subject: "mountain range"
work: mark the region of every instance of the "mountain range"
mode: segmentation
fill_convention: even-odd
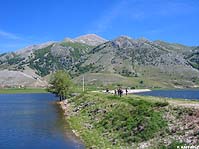
[[[157,40],[158,41],[151,41],[144,38],[136,39],[126,36],[121,36],[111,40],[107,40],[94,34],[88,34],[73,39],[69,38],[66,38],[62,41],[57,42],[53,41],[48,42],[37,45],[33,45],[19,50],[15,52],[0,54],[0,87],[26,86],[29,87],[44,87],[48,85],[47,81],[49,77],[49,75],[57,70],[63,69],[67,71],[76,83],[81,83],[82,75],[85,75],[85,83],[97,86],[118,85],[122,85],[134,88],[175,88],[198,87],[199,83],[199,46],[189,46]]]

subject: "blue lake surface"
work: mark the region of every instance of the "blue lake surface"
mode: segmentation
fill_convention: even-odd
[[[137,93],[139,95],[154,96],[162,97],[175,98],[180,98],[192,100],[199,100],[199,90],[193,89],[195,90],[190,90],[190,89],[188,90],[154,90],[149,92]]]
[[[64,117],[63,113],[59,107],[55,104],[56,98],[54,95],[50,94],[0,94],[0,149],[68,149],[85,148],[72,133]]]

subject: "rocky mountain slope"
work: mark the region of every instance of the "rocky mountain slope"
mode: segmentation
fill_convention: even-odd
[[[76,38],[73,40],[80,43],[82,43],[92,46],[96,46],[101,44],[107,41],[107,40],[101,37],[94,34],[86,34],[88,35],[84,35]]]
[[[30,46],[16,52],[1,54],[0,57],[0,71],[6,70],[24,72],[30,70],[32,78],[44,78],[56,70],[63,69],[67,70],[76,81],[79,82],[83,73],[90,77],[88,77],[87,83],[99,85],[100,84],[115,84],[127,82],[125,85],[137,87],[193,87],[199,84],[199,47],[191,47],[179,44],[174,44],[161,41],[151,41],[143,38],[141,39],[135,39],[125,36],[121,36],[113,40],[108,41],[94,34],[90,34],[82,36],[73,39],[67,38],[60,42],[50,42],[38,45]],[[97,79],[93,77],[98,75]],[[107,79],[112,77],[116,79]],[[113,81],[106,81],[108,80],[115,80]],[[123,81],[120,80],[121,76]]]
[[[4,70],[0,71],[0,88],[13,87],[24,87],[28,86],[35,87],[43,87],[47,86],[47,82],[42,79],[38,76],[35,75],[35,76],[30,75],[27,73],[19,71],[13,71]]]

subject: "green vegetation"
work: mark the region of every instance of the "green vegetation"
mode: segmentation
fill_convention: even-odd
[[[66,57],[62,58],[60,56],[56,56],[51,53],[51,49],[52,45],[45,48],[37,50],[34,52],[34,56],[30,57],[29,67],[35,70],[37,74],[43,77],[47,75],[56,70],[69,69],[68,62],[71,63],[71,59],[70,57]],[[70,60],[67,60],[68,59]]]
[[[139,143],[150,140],[160,134],[164,134],[167,128],[167,121],[163,119],[164,110],[168,105],[166,101],[146,100],[145,97],[135,96],[126,96],[121,98],[117,96],[111,95],[107,95],[99,93],[83,93],[80,95],[70,99],[69,101],[72,106],[70,108],[70,115],[68,118],[68,120],[73,129],[77,131],[84,141],[87,147],[102,148],[112,147],[110,148],[128,147],[135,146]]]
[[[160,146],[160,149],[176,149],[181,147],[182,146],[187,146],[185,143],[174,140],[169,146],[163,146],[165,145]]]
[[[195,47],[192,51],[192,52],[187,55],[186,56],[185,58],[187,59],[189,64],[194,68],[199,69],[199,47]]]
[[[73,86],[71,80],[70,81],[70,76],[64,71],[60,71],[62,70],[58,71],[54,74],[52,76],[49,83],[50,83],[51,86],[48,89],[49,92],[51,92],[56,95],[60,97],[60,101],[64,99],[70,95],[71,91]]]
[[[10,94],[25,93],[47,93],[47,90],[42,88],[9,88],[5,89],[0,89],[0,94]]]
[[[74,42],[63,42],[59,45],[61,45],[65,47],[71,47],[75,49],[90,49],[94,47],[92,46],[90,46],[86,44]]]
[[[92,87],[93,89],[91,90],[99,90],[99,88],[104,89],[108,87],[108,88],[113,89],[117,88],[118,86],[122,86],[127,87],[133,89],[137,89],[142,88],[140,89],[147,88],[155,89],[166,88],[172,88],[172,84],[171,84],[167,81],[168,82],[167,84],[160,81],[158,81],[153,78],[149,79],[146,77],[141,77],[143,76],[137,77],[124,77],[118,74],[104,73],[86,73],[84,74],[85,78],[85,85],[86,85],[90,88]],[[81,76],[74,78],[74,82],[77,84],[82,85],[82,74]],[[168,80],[170,81],[169,78]],[[158,79],[157,77],[156,79]]]
[[[64,47],[69,47],[68,52],[67,54],[61,54],[60,56],[59,52],[57,53],[52,53],[51,48],[52,50],[52,45],[48,46],[49,47],[44,48],[34,51],[32,55],[30,56],[29,57],[30,60],[28,66],[29,64],[29,67],[35,70],[37,74],[43,77],[49,74],[54,71],[59,70],[66,70],[71,71],[74,73],[69,73],[71,74],[75,73],[73,72],[73,68],[76,72],[79,72],[80,69],[79,68],[75,69],[80,65],[74,65],[74,61],[82,61],[82,59],[81,57],[84,52],[84,54],[92,47],[84,44],[78,43],[76,43],[64,42],[59,44]],[[64,49],[62,52],[65,51]]]
[[[14,57],[7,60],[8,64],[11,65],[18,64],[24,60],[26,58],[22,58],[19,56],[14,56]]]
[[[92,50],[93,46],[90,46],[86,44],[74,42],[62,42],[60,45],[64,47],[70,47],[74,49],[72,50],[70,50],[72,58],[73,56],[75,60],[77,60],[82,56],[83,52],[84,54],[89,52],[91,48]]]
[[[90,92],[85,92],[69,99],[68,98],[67,115],[67,120],[76,134],[80,136],[87,148],[111,148],[115,149],[124,148],[151,148],[172,149],[178,146],[189,145],[198,145],[198,125],[195,125],[195,121],[199,121],[198,113],[198,109],[193,109],[192,105],[198,106],[198,102],[194,101],[188,101],[177,99],[169,99],[156,97],[131,95],[120,97],[115,95]]]
[[[29,67],[33,69],[37,70],[37,74],[43,77],[44,76],[48,75],[50,72],[52,68],[52,63],[53,61],[56,62],[54,58],[53,57],[50,52],[51,46],[48,46],[48,47],[38,50],[37,49],[34,53],[34,57],[31,57],[31,59],[29,63]]]

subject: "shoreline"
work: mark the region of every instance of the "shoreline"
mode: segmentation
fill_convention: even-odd
[[[150,89],[128,89],[128,94],[139,93],[145,92],[149,92],[153,90]],[[91,91],[94,93],[98,93],[102,92],[103,93],[108,93],[106,91],[107,90],[103,90],[101,91]],[[109,90],[108,94],[109,93],[114,94],[115,94],[115,90]],[[122,89],[124,95],[126,92],[126,90],[124,89]]]
[[[66,99],[65,100],[59,101],[57,101],[57,103],[60,107],[64,113],[65,118],[66,117],[70,115],[68,114],[69,112],[68,107],[69,109],[69,105]],[[79,133],[75,130],[71,128],[71,130],[73,133],[79,140],[76,141],[78,141],[84,145],[82,142],[84,141],[80,138],[80,137]],[[71,126],[69,122],[70,128]]]
[[[169,106],[162,104],[159,108],[165,109],[163,117],[167,121],[168,125],[167,127],[171,134],[160,139],[156,137],[150,139],[142,142],[137,142],[139,147],[145,146],[143,147],[149,147],[156,144],[153,142],[159,141],[160,144],[165,141],[164,145],[168,145],[172,144],[172,140],[180,142],[184,142],[190,144],[196,144],[197,139],[192,135],[197,132],[196,130],[197,124],[195,127],[194,123],[199,121],[198,113],[199,111],[199,104],[198,102],[182,100],[179,101],[174,99],[172,100],[167,100],[166,98],[154,97],[139,97],[144,101],[150,102],[151,103],[155,102],[160,103],[168,102]],[[85,108],[87,109],[92,108],[89,110],[93,111],[92,104],[89,104],[92,102],[101,104],[102,105],[95,109],[98,109],[97,113],[91,113],[94,114],[103,114],[103,110],[108,110],[108,109],[101,109],[103,104],[106,108],[106,105],[111,103],[114,105],[116,101],[113,100],[108,101],[107,99],[110,99],[110,95],[101,93],[94,93],[90,92],[83,96],[87,97],[86,100],[80,97],[73,101],[79,100],[83,102],[78,106],[74,108],[74,105],[69,103],[65,100],[58,102],[60,106],[64,112],[64,116],[69,117],[69,124],[74,135],[78,137],[83,144],[88,147],[93,146],[98,147],[104,145],[102,142],[105,141],[105,147],[117,147],[117,145],[125,145],[120,142],[115,142],[111,140],[107,140],[107,138],[103,138],[100,134],[98,129],[93,127],[93,123],[95,123],[91,118],[90,120],[89,114],[85,116],[80,113],[79,112]],[[120,98],[124,100],[128,100],[130,96],[136,101],[141,99],[136,99],[138,95],[132,95]],[[176,112],[177,115],[179,111],[183,113],[180,114],[178,119],[174,118],[175,114],[174,116],[171,111]],[[178,132],[183,132],[180,136]],[[136,147],[136,143],[134,143],[133,147]],[[72,106],[74,109],[71,114]],[[97,137],[99,140],[95,143]],[[158,130],[157,133],[162,132]],[[114,108],[114,106],[108,108]],[[187,130],[188,127],[191,130]],[[106,104],[103,102],[108,102]],[[92,141],[90,140],[92,136]],[[118,104],[122,104],[122,102]],[[70,121],[71,119],[72,117],[72,121]],[[194,126],[193,128],[190,126]],[[107,130],[111,129],[112,127]],[[102,134],[105,135],[106,133]],[[96,117],[99,118],[101,117]]]
[[[67,103],[67,100],[62,100],[64,101],[57,101],[53,103],[56,104],[56,105],[61,111],[63,117],[67,124],[67,128],[65,128],[64,127],[63,132],[65,136],[65,139],[68,140],[68,139],[72,141],[75,145],[75,147],[80,148],[78,149],[85,148],[85,146],[82,140],[78,134],[74,129],[72,129],[70,124],[67,120],[66,122],[66,118],[67,114],[65,113],[68,113],[67,108],[68,108],[67,105],[69,105],[65,103]]]
[[[21,94],[36,93],[50,93],[44,88],[4,88],[2,89],[1,87],[0,92],[0,94]]]

